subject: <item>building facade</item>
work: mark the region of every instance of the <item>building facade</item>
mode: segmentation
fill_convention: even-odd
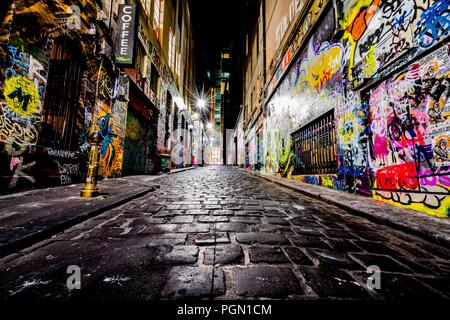
[[[186,165],[190,165],[192,139],[189,88],[193,87],[195,59],[189,8],[185,1],[142,0],[132,1],[84,1],[8,0],[0,9],[0,119],[0,193],[8,193],[32,188],[65,185],[84,181],[89,149],[89,136],[95,131],[100,131],[103,138],[100,148],[99,177],[116,177],[128,174],[155,173],[159,163],[158,155],[170,149],[177,138],[183,134],[186,151]],[[119,59],[118,47],[122,17],[136,27],[129,30],[133,36],[126,40],[132,50],[132,59],[127,63]]]
[[[261,99],[263,103],[263,171],[334,189],[361,194],[392,204],[425,212],[440,217],[449,217],[450,205],[448,180],[450,176],[448,149],[450,145],[449,130],[449,84],[450,62],[448,42],[449,38],[446,17],[450,7],[450,2],[445,0],[423,1],[344,0],[340,1],[279,1],[265,0],[262,5],[264,9],[265,66],[266,74]],[[258,155],[254,147],[248,146],[248,164],[254,167]],[[246,113],[253,113],[250,108],[246,102]],[[254,31],[249,30],[249,38],[254,38]],[[246,71],[245,76],[251,78],[253,73]],[[246,101],[252,100],[247,92]]]
[[[230,163],[241,168],[245,167],[244,166],[245,155],[244,152],[245,148],[244,147],[244,142],[243,119],[243,112],[244,108],[242,106],[238,115],[235,127],[233,131],[232,142],[231,147],[230,145],[231,150],[227,153],[231,155]]]
[[[243,97],[244,107],[242,117],[244,136],[244,165],[246,169],[260,170],[262,166],[263,152],[262,147],[263,135],[262,94],[265,78],[265,43],[264,30],[265,18],[264,13],[265,7],[265,3],[261,1],[255,1],[249,5],[247,19],[249,22],[247,27],[248,31],[245,39],[244,48],[244,66]]]
[[[211,74],[211,78],[212,84],[209,90],[209,124],[207,128],[208,137],[209,140],[207,154],[208,164],[219,165],[227,163],[227,155],[226,150],[227,142],[224,117],[225,117],[225,109],[229,107],[230,73],[231,66],[230,65],[231,57],[230,50],[225,48],[220,50],[215,60],[215,69]]]

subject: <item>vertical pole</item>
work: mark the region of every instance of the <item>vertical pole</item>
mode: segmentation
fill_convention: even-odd
[[[88,169],[86,181],[81,191],[80,196],[85,198],[94,197],[99,194],[97,186],[97,180],[99,157],[99,153],[100,141],[102,140],[100,132],[96,131],[92,134],[91,138],[91,147],[89,157]]]

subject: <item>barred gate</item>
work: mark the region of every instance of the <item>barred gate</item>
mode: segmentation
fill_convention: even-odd
[[[322,116],[301,128],[292,134],[292,138],[295,158],[295,174],[330,174],[337,173],[337,155],[336,138],[334,114],[333,109]]]

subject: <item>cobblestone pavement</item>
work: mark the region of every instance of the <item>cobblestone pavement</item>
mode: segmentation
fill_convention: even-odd
[[[82,299],[172,299],[176,298],[231,299],[267,298],[296,299],[337,298],[345,299],[450,298],[450,250],[385,226],[375,224],[332,206],[296,193],[229,167],[206,167],[159,179],[160,189],[76,226],[53,238],[0,260],[0,298],[5,299],[34,298]],[[68,290],[66,285],[68,265],[78,265],[81,269],[81,290]],[[372,264],[381,268],[381,289],[372,291],[367,288],[367,268]]]

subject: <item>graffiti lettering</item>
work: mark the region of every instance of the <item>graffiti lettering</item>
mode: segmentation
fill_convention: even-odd
[[[450,0],[440,0],[437,1],[420,15],[420,19],[417,23],[417,28],[415,32],[415,36],[417,44],[423,48],[427,48],[440,41],[446,37],[448,33],[450,25]]]
[[[55,150],[51,148],[46,148],[47,152],[49,156],[53,156],[58,157],[72,159],[76,159],[76,155],[75,152],[64,150]]]

